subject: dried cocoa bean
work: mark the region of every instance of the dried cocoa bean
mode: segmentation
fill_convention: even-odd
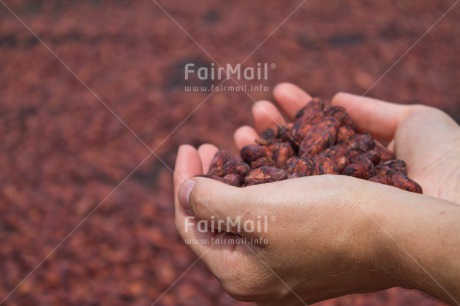
[[[274,130],[270,128],[269,128],[265,130],[260,134],[260,138],[256,140],[256,144],[257,143],[261,145],[268,145],[274,143],[276,140],[276,134]]]
[[[240,176],[240,177],[244,177],[249,173],[250,169],[249,165],[241,161],[230,161],[225,164],[224,169],[225,175],[232,174],[236,174]]]
[[[368,180],[370,181],[382,184],[389,185],[388,178],[385,176],[376,176],[372,177]]]
[[[338,120],[333,117],[324,117],[320,122],[313,126],[301,143],[299,150],[300,155],[307,153],[313,156],[317,154],[335,143],[337,135],[337,128],[339,124]]]
[[[365,165],[359,164],[350,164],[342,171],[342,175],[352,176],[357,178],[366,179],[366,180],[373,176],[368,171]]]
[[[242,181],[243,181],[242,177],[236,174],[228,174],[224,176],[223,179],[224,182],[229,185],[238,187],[241,186]]]
[[[352,129],[356,129],[356,126],[348,114],[345,108],[338,106],[332,106],[325,110],[325,115],[328,116],[332,116],[336,118],[343,126],[348,126],[352,128]]]
[[[349,139],[348,144],[347,151],[358,151],[365,152],[371,150],[375,148],[375,143],[371,136],[368,134],[355,134]]]
[[[405,174],[403,175],[407,175],[407,164],[402,160],[390,160],[383,163],[382,166],[385,166],[396,171]]]
[[[346,144],[347,144],[349,140],[355,133],[354,129],[351,126],[347,125],[343,125],[338,128],[337,140],[337,144],[341,145]]]
[[[272,154],[272,158],[275,162],[276,167],[283,169],[286,169],[287,165],[286,164],[287,160],[293,156],[294,155],[294,151],[291,146],[290,143],[286,142],[278,142],[280,143],[276,143],[269,146],[269,151],[271,151],[273,155]]]
[[[267,152],[266,147],[255,144],[251,144],[244,146],[241,150],[241,156],[244,161],[249,164],[254,161],[267,156]]]
[[[311,111],[320,110],[320,111],[324,110],[325,103],[324,102],[321,98],[315,97],[302,108],[298,111],[295,117],[295,119],[297,119],[303,116],[307,113],[310,113]]]
[[[371,161],[365,156],[361,154],[352,159],[351,162],[354,164],[359,164],[364,166],[366,170],[368,177],[369,178],[375,175],[376,170],[374,165],[372,161]]]
[[[248,175],[244,178],[244,183],[248,186],[279,181],[283,180],[287,178],[287,174],[284,170],[273,167],[265,167],[265,166],[250,171]]]
[[[210,168],[221,167],[222,167],[231,159],[229,154],[225,151],[224,150],[220,150],[216,152],[210,164]]]
[[[321,153],[320,155],[331,158],[335,165],[335,170],[339,173],[347,166],[348,166],[350,162],[348,158],[345,156],[346,150],[343,146],[339,146],[337,145],[328,148]]]
[[[290,123],[283,126],[279,126],[278,128],[277,137],[280,141],[285,142],[289,142],[293,148],[293,149],[297,149],[300,143],[300,142],[296,140],[293,130],[294,126],[292,123]]]
[[[324,156],[317,156],[313,158],[313,160],[315,167],[314,174],[316,175],[331,174],[338,174],[338,172],[333,161],[329,158]]]
[[[308,176],[313,175],[315,172],[315,165],[312,159],[308,157],[300,157],[302,158],[297,158],[293,167],[291,166],[289,162],[288,173],[288,178],[294,178]]]
[[[222,177],[225,173],[223,168],[226,163],[230,160],[230,156],[227,152],[223,150],[218,150],[220,151],[217,151],[212,160],[209,169],[208,174],[212,176],[217,176]]]
[[[388,181],[391,185],[400,189],[408,191],[422,194],[424,192],[423,191],[420,185],[411,179],[407,176],[405,174],[394,171],[391,175],[388,176]]]
[[[360,157],[360,156],[366,158],[371,161],[374,165],[378,165],[380,162],[380,151],[377,149],[375,148],[371,150],[360,154],[360,155],[357,156]]]
[[[393,152],[392,152],[377,140],[374,140],[375,144],[376,144],[376,148],[380,153],[381,158],[381,162],[385,162],[387,161],[396,159],[396,158]]]
[[[299,160],[299,157],[295,156],[292,156],[286,163],[286,170],[285,170],[288,175],[293,173],[296,165]]]
[[[267,166],[275,166],[275,161],[271,158],[267,156],[268,157],[263,157],[256,160],[252,162],[251,163],[250,165],[251,169],[260,168],[258,167]]]
[[[320,122],[324,117],[324,112],[319,110],[314,110],[297,119],[294,124],[293,127],[293,133],[296,140],[299,144],[308,133],[312,127],[314,125]]]

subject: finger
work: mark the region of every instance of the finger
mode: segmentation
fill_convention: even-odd
[[[388,141],[392,139],[399,123],[413,110],[413,106],[400,105],[366,97],[345,93],[337,93],[332,100],[332,104],[335,105],[344,107],[360,129],[368,131],[376,138]]]
[[[234,249],[234,245],[230,243],[224,243],[218,244],[212,242],[215,240],[221,238],[226,234],[222,233],[215,233],[211,231],[200,231],[197,226],[197,221],[195,217],[189,215],[180,203],[178,199],[178,192],[182,182],[202,173],[202,164],[197,150],[191,146],[184,145],[179,148],[178,157],[177,155],[174,177],[175,200],[176,210],[176,227],[179,233],[188,245],[206,264],[217,276],[222,274],[221,270],[226,268],[222,263],[223,256],[230,258],[236,257],[228,251]],[[180,188],[186,188],[185,185]]]
[[[271,103],[267,101],[259,101],[254,104],[252,108],[252,112],[254,119],[256,128],[259,133],[263,132],[266,129],[271,128],[277,131],[277,126],[286,124],[283,117],[276,107]]]
[[[214,156],[218,150],[219,149],[215,146],[210,144],[202,144],[198,149],[198,153],[201,159],[203,169],[203,173],[208,173],[210,164]]]
[[[234,140],[238,150],[240,150],[245,146],[249,144],[254,144],[256,139],[260,138],[258,134],[252,127],[248,126],[242,126],[235,131],[234,136]]]
[[[199,155],[196,149],[189,145],[183,145],[179,147],[178,153],[175,164],[174,175],[174,191],[176,196],[180,186],[185,180],[193,177],[197,175],[202,174],[203,168],[201,160]]]
[[[308,103],[312,98],[310,95],[296,85],[289,83],[279,83],[274,89],[273,93],[276,100],[284,112],[288,115],[290,119],[293,119],[298,111]]]
[[[247,221],[252,222],[257,222],[257,217],[253,217],[252,213],[256,210],[259,204],[251,200],[253,196],[250,191],[245,190],[231,186],[225,184],[211,179],[203,178],[195,178],[192,180],[187,180],[181,187],[179,191],[179,200],[184,209],[193,211],[193,215],[199,220],[207,220],[211,226],[220,231],[230,232],[244,236],[256,236],[260,233],[255,233],[257,229],[248,229],[243,226]]]

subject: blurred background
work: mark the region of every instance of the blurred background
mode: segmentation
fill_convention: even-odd
[[[0,0],[0,301],[4,305],[244,305],[231,299],[202,263],[193,264],[196,258],[178,236],[174,226],[171,172],[178,146],[185,143],[196,145],[209,142],[233,152],[232,133],[239,125],[252,124],[250,109],[256,99],[272,99],[271,90],[276,82],[292,81],[311,93],[329,99],[336,91],[348,91],[402,103],[421,103],[441,108],[460,121],[460,78],[459,35],[460,6],[454,8],[432,27],[455,2],[451,0],[414,1],[264,1],[168,1],[86,0],[78,1]],[[197,80],[184,80],[185,63],[208,66],[213,62],[234,65],[246,59],[245,66],[254,66],[258,63],[275,63],[277,68],[269,71],[269,79],[263,82],[270,90],[249,93],[223,92],[186,92],[183,86],[203,84]],[[439,305],[437,301],[416,292],[399,288],[372,294],[354,295],[324,302],[319,305]],[[48,50],[27,28],[39,36]],[[430,31],[411,49],[431,26]],[[147,146],[165,163],[152,155]]]

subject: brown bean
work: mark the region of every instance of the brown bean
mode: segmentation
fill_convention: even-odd
[[[267,156],[267,152],[266,147],[255,144],[251,144],[244,146],[241,150],[241,156],[244,161],[249,164],[254,161]]]
[[[273,167],[265,167],[265,166],[250,171],[248,175],[244,178],[244,183],[248,186],[267,183],[283,180],[287,178],[287,174],[284,170]]]

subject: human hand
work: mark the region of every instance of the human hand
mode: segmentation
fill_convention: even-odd
[[[451,201],[460,205],[460,126],[446,114],[438,109],[422,105],[399,105],[364,97],[343,93],[334,95],[331,104],[344,107],[355,122],[362,130],[370,132],[373,137],[384,142],[390,142],[389,148],[396,153],[397,158],[405,161],[408,165],[409,176],[423,187],[424,194]],[[291,119],[295,116],[296,112],[312,98],[297,86],[283,82],[275,88],[274,95],[280,107],[287,115]],[[276,128],[276,123],[283,123],[284,119],[274,105],[266,101],[262,101],[255,104],[253,112],[258,132],[268,127]],[[243,127],[235,133],[236,142],[241,146],[248,143],[256,135],[256,131],[248,127]]]
[[[217,148],[206,144],[197,151],[189,146],[181,147],[176,165],[175,183],[176,197],[176,226],[184,239],[200,238],[210,240],[223,236],[228,243],[191,244],[192,249],[198,254],[222,283],[228,292],[238,299],[256,301],[261,305],[291,305],[314,302],[350,293],[374,291],[394,286],[402,286],[424,290],[447,301],[452,300],[446,292],[456,291],[447,285],[438,288],[426,275],[420,273],[420,267],[409,259],[403,250],[409,249],[418,255],[418,248],[409,244],[399,245],[398,241],[407,239],[407,235],[401,235],[399,221],[415,220],[420,223],[416,230],[418,235],[432,236],[422,217],[448,211],[449,220],[459,220],[458,208],[447,202],[405,192],[391,187],[343,176],[318,176],[242,188],[236,188],[204,178],[189,180],[179,189],[181,182],[205,171]],[[276,222],[271,222],[267,233],[246,232],[235,228],[222,228],[227,233],[200,232],[195,224],[186,230],[189,213],[199,220],[220,220],[241,217],[243,221],[256,220],[258,216],[276,216]],[[257,128],[261,130],[272,124],[274,119],[280,123],[284,120],[273,105],[262,102],[255,105],[254,114]],[[235,140],[239,147],[253,141],[257,136],[256,131],[246,127],[236,131]],[[262,236],[268,240],[268,245],[238,244],[228,239],[257,238]],[[449,277],[432,271],[437,280],[448,283]],[[285,111],[289,114],[292,103],[284,98]],[[271,116],[264,115],[259,111],[264,107],[271,108]],[[291,113],[304,105],[298,105]],[[422,260],[415,258],[416,263]]]

